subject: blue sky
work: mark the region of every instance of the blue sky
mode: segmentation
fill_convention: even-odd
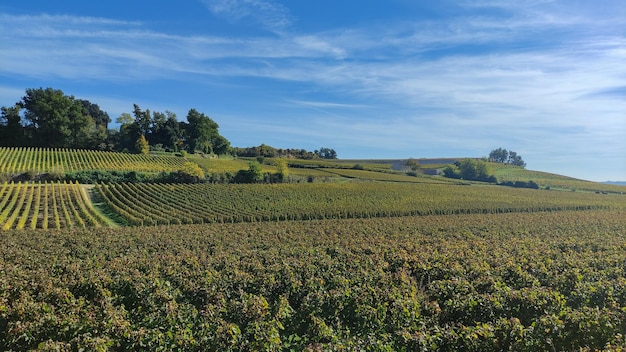
[[[220,126],[220,132],[236,146],[271,145],[278,148],[335,148],[340,158],[397,158],[485,156],[493,149],[502,147],[519,152],[530,168],[598,181],[626,179],[626,6],[622,0],[485,0],[431,1],[409,0],[353,0],[333,1],[265,0],[93,1],[3,0],[0,4],[0,105],[11,105],[22,97],[26,88],[51,87],[98,104],[114,119],[124,112],[132,112],[133,103],[154,111],[171,110],[182,120],[191,107],[211,116]]]

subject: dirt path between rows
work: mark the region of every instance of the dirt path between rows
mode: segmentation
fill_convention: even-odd
[[[95,185],[91,184],[81,184],[81,189],[85,198],[90,206],[106,220],[107,222],[106,226],[111,227],[118,227],[121,226],[114,221],[102,210],[101,203],[94,203],[92,196],[93,190],[94,192]]]

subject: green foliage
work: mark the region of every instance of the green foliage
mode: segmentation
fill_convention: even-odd
[[[237,174],[235,178],[235,183],[258,183],[263,182],[264,176],[260,162],[252,161],[247,165],[249,166],[248,170],[240,170]]]
[[[512,151],[508,151],[502,148],[497,148],[499,149],[492,150],[489,155],[489,161],[499,163],[507,163],[515,166],[526,167],[526,164],[520,156],[516,152]]]
[[[622,210],[520,214],[498,214],[466,216],[444,216],[307,222],[168,226],[115,229],[102,228],[55,231],[11,231],[0,237],[3,274],[0,289],[0,350],[20,351],[39,349],[147,351],[164,350],[205,351],[328,350],[427,351],[566,351],[619,350],[626,342],[626,284],[623,279],[626,233]]]
[[[416,159],[412,158],[409,158],[406,163],[406,166],[410,168],[410,169],[414,171],[418,169],[419,169],[419,163]]]
[[[14,108],[3,108],[3,115],[7,122],[6,127],[0,124],[0,134],[14,134],[6,140],[6,146],[32,145],[50,147],[66,147],[83,148],[95,146],[106,141],[106,125],[109,119],[105,112],[101,111],[97,105],[85,100],[76,99],[72,96],[67,96],[60,90],[50,88],[26,89],[24,97],[18,102]],[[24,109],[24,126],[18,118],[20,109]]]
[[[274,165],[277,169],[277,171],[280,176],[281,179],[284,180],[289,176],[289,169],[287,159],[283,158],[277,158],[272,161]]]
[[[203,113],[201,113],[194,109],[191,109],[187,116],[188,126],[187,131],[189,147],[189,152],[193,153],[197,150],[206,153],[212,153],[215,140],[219,136],[218,129],[219,127],[217,123]],[[220,144],[224,142],[220,140]]]
[[[317,153],[318,156],[323,159],[337,159],[337,154],[335,150],[331,148],[322,147]]]
[[[119,131],[107,129],[111,120],[108,114],[96,104],[64,94],[61,90],[49,88],[27,89],[24,97],[12,107],[2,107],[0,118],[0,146],[12,147],[23,146],[33,146],[59,148],[79,148],[109,150],[136,150],[140,152],[144,148],[136,148],[135,142],[143,135],[151,146],[161,145],[166,151],[177,151],[186,147],[192,153],[197,149],[205,153],[225,154],[230,152],[230,142],[218,133],[218,124],[203,114],[191,108],[187,117],[188,122],[179,122],[175,114],[169,111],[161,112],[152,112],[148,109],[143,110],[137,104],[133,104],[133,115],[123,112],[116,120],[120,126]]]
[[[498,182],[494,175],[488,175],[488,168],[486,162],[474,159],[464,159],[459,162],[455,163],[455,166],[447,166],[443,171],[445,177],[468,180],[475,181],[489,182],[493,183]]]
[[[135,149],[138,153],[143,154],[145,155],[149,153],[149,144],[147,140],[143,134],[136,140],[135,145]]]
[[[186,183],[195,183],[205,178],[204,172],[200,166],[193,162],[185,162],[182,167],[179,171],[180,178]]]
[[[233,155],[241,157],[283,157],[293,159],[293,158],[298,159],[310,160],[317,157],[317,153],[304,150],[305,149],[279,149],[263,144],[255,147],[239,148],[237,147],[231,148]]]

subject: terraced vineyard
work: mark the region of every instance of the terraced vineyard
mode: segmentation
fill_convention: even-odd
[[[146,155],[100,151],[71,149],[27,148],[10,148],[0,147],[0,174],[16,174],[30,171],[38,173],[49,173],[54,172],[59,173],[100,170],[115,171],[155,172],[168,171],[176,171],[180,169],[186,160],[182,158],[172,156]]]
[[[169,350],[194,351],[517,351],[623,351],[626,344],[626,213],[621,209],[554,212],[307,221],[58,230],[42,232],[33,230],[0,232],[0,351],[44,350],[49,351],[146,351]]]
[[[626,198],[614,195],[603,195],[568,192],[553,192],[508,188],[496,186],[463,186],[457,185],[357,182],[355,183],[250,185],[220,185],[200,184],[192,185],[170,184],[100,184],[95,187],[100,198],[129,225],[181,224],[223,222],[241,222],[387,217],[441,214],[465,214],[578,210],[606,208],[626,209]]]
[[[96,227],[108,224],[107,220],[94,210],[83,189],[79,184],[68,184],[64,182],[50,183],[5,183],[0,188],[0,226],[2,230],[31,228],[50,229],[56,229],[78,227]]]

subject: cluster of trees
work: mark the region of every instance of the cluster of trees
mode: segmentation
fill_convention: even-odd
[[[26,89],[25,96],[12,106],[1,108],[0,125],[0,146],[30,146],[64,148],[97,149],[106,150],[146,152],[150,149],[178,151],[186,150],[191,153],[198,152],[224,154],[230,152],[230,142],[218,133],[218,124],[206,115],[194,109],[189,110],[186,122],[178,120],[176,114],[169,111],[163,112],[152,112],[148,109],[142,110],[138,105],[134,104],[133,115],[125,112],[115,120],[120,126],[119,130],[107,128],[112,118],[96,104],[64,94],[61,90],[49,88]]]
[[[226,138],[219,134],[219,125],[209,117],[195,109],[190,109],[186,117],[187,122],[178,121],[176,114],[170,111],[162,112],[152,112],[148,109],[142,110],[138,105],[134,103],[133,116],[125,112],[115,121],[120,124],[119,132],[113,132],[112,136],[118,149],[134,150],[140,152],[146,152],[146,146],[157,150],[174,151],[187,151],[191,153],[198,151],[205,153],[225,154],[230,151],[230,143]]]
[[[0,146],[28,146],[90,148],[106,142],[108,138],[108,125],[111,121],[107,113],[101,110],[98,105],[88,101],[65,95],[61,90],[38,88],[40,89],[27,89],[24,97],[12,106],[1,108],[0,123]]]
[[[517,154],[516,152],[512,151],[508,151],[502,148],[498,148],[491,151],[489,155],[489,161],[498,163],[502,163],[509,164],[522,167],[526,167],[526,163],[523,161],[522,157]]]
[[[496,183],[497,181],[496,177],[492,175],[489,175],[488,170],[487,163],[481,160],[471,159],[464,159],[446,167],[443,171],[445,177],[468,180],[477,181]]]
[[[263,144],[258,146],[245,148],[233,147],[231,151],[233,155],[241,157],[247,157],[290,158],[302,159],[309,160],[318,158],[329,159],[337,159],[337,154],[334,149],[323,147],[317,150],[311,152],[304,149],[279,149]]]

